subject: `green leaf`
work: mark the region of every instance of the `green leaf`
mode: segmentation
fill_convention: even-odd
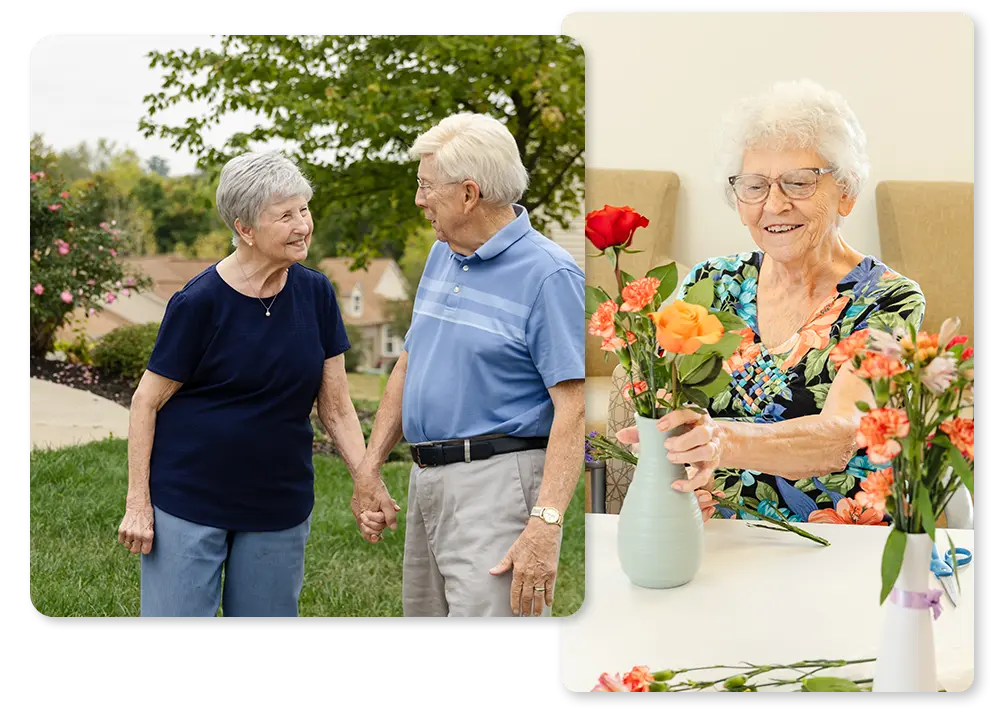
[[[809,389],[813,395],[814,401],[817,409],[822,409],[824,405],[832,385],[831,383],[826,383],[824,384],[819,384],[811,385]]]
[[[590,318],[601,303],[611,299],[608,293],[603,289],[598,287],[586,286],[585,297],[586,318]]]
[[[929,494],[927,487],[923,484],[917,484],[918,488],[915,501],[918,509],[921,515],[922,526],[925,531],[934,542],[935,538],[935,519]]]
[[[721,392],[714,397],[712,405],[712,409],[716,412],[720,412],[727,407],[731,398],[730,390],[726,389]]]
[[[860,401],[855,402],[855,406],[862,412],[867,413],[871,410],[871,406],[867,403],[859,400]]]
[[[634,276],[627,272],[621,269],[620,273],[623,281],[623,285],[625,286],[635,280]]]
[[[950,535],[946,531],[946,536],[948,537],[950,548],[950,553],[952,561],[953,574],[956,584],[956,588],[961,596],[961,588],[958,571],[956,548]]]
[[[668,298],[676,287],[678,280],[678,273],[675,261],[668,264],[651,269],[646,276],[659,280],[659,286],[657,292],[657,301]]]
[[[714,316],[720,320],[723,326],[726,331],[742,330],[747,328],[747,324],[738,316],[729,312],[723,311],[711,311],[710,315]]]
[[[758,499],[769,499],[775,506],[779,505],[779,498],[777,492],[768,484],[762,481],[757,481],[756,488],[756,494]],[[780,511],[777,515],[781,516]]]
[[[832,343],[823,349],[814,349],[808,352],[806,356],[805,375],[805,380],[807,382],[818,376],[825,366],[830,350],[834,344]]]
[[[894,585],[899,574],[904,556],[906,543],[906,533],[898,529],[891,529],[884,548],[881,565],[882,584],[880,596],[880,605],[884,602]]]
[[[708,344],[701,347],[701,353],[714,353],[725,359],[731,358],[731,357],[739,347],[742,341],[741,335],[731,332],[726,332],[720,340],[713,344]]]
[[[689,386],[682,386],[680,390],[681,395],[690,401],[703,409],[707,409],[710,403],[710,400],[706,394],[698,388]]]
[[[689,386],[699,386],[709,382],[717,377],[722,368],[722,359],[716,355],[695,354],[682,358],[678,366],[680,383]]]
[[[714,300],[714,281],[710,278],[705,278],[692,285],[685,296],[684,300],[688,303],[699,305],[707,309],[710,308]]]
[[[700,390],[717,401],[718,396],[729,388],[731,383],[732,377],[730,373],[724,369],[721,369],[717,377],[709,382],[699,385]]]
[[[954,471],[959,477],[971,495],[974,493],[974,480],[973,471],[965,457],[962,454],[950,441],[946,439],[949,458]]]
[[[811,677],[803,681],[801,689],[805,692],[860,692],[861,690],[857,684],[851,680],[837,677]]]

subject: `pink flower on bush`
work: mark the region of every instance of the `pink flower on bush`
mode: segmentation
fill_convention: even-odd
[[[30,180],[33,182],[38,180],[38,175],[31,173],[30,176]]]
[[[91,286],[95,286],[96,285],[96,281],[93,279],[88,279],[87,281],[87,285]]]
[[[116,295],[115,294],[111,292],[107,292],[105,295],[105,302],[109,304],[113,303],[116,299]]]
[[[123,280],[124,285],[128,287],[131,287],[136,285],[136,279],[133,277],[128,277]]]
[[[56,239],[55,244],[60,255],[64,256],[70,253],[70,245],[65,241],[61,239]]]
[[[32,288],[33,292],[37,295],[41,295],[45,292],[45,288],[42,284],[38,283]]]
[[[54,212],[58,211],[62,208],[62,204],[52,204],[48,206],[49,210]]]
[[[63,290],[60,295],[61,300],[68,304],[72,303],[74,299],[72,292],[68,290]]]
[[[111,248],[109,249],[109,253],[112,257],[116,257],[118,254],[116,250],[117,249]]]
[[[130,296],[131,292],[129,288],[125,288],[121,290],[121,295],[126,297]]]
[[[96,312],[96,309],[92,308],[89,308],[87,314],[88,312],[88,316],[94,316]]]
[[[70,194],[68,191],[63,191],[65,192],[60,193],[60,197],[64,199],[65,199],[69,198]]]
[[[107,232],[110,232],[110,227],[108,223],[106,222],[101,222],[100,224],[99,222],[99,227]]]

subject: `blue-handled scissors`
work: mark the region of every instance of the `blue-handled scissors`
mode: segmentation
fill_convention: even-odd
[[[955,570],[969,564],[972,560],[972,552],[966,548],[956,547],[955,551],[956,561],[953,569],[951,551],[945,553],[943,559],[936,544],[932,547],[930,568],[942,585],[953,606],[957,606],[958,598],[958,588],[954,576]]]

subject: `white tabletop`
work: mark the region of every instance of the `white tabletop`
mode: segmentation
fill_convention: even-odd
[[[792,663],[808,659],[857,659],[876,657],[884,609],[879,606],[880,560],[889,527],[810,524],[801,525],[832,543],[826,548],[796,535],[755,528],[736,520],[710,520],[705,528],[705,558],[695,579],[681,588],[653,590],[633,586],[622,572],[617,556],[617,515],[586,514],[586,594],[582,608],[562,625],[562,678],[572,691],[590,691],[602,672],[626,672],[636,665],[648,665],[652,670],[745,662],[756,664]],[[964,691],[973,681],[974,610],[973,601],[974,561],[960,570],[961,593],[957,609],[943,596],[943,613],[934,625],[939,684],[948,691]],[[872,664],[825,673],[862,679],[872,677]],[[955,544],[973,550],[972,530],[948,530]],[[946,530],[938,530],[937,541],[942,554],[948,549]],[[932,574],[931,588],[941,588]]]

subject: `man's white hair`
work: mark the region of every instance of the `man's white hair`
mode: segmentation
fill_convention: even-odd
[[[504,205],[516,203],[522,198],[528,186],[529,178],[521,160],[515,139],[503,123],[487,115],[470,113],[460,113],[445,118],[416,139],[409,152],[416,159],[431,153],[435,165],[445,182],[460,182],[472,179],[480,188],[482,197],[492,205]]]
[[[243,226],[257,228],[260,215],[266,207],[277,201],[282,201],[298,196],[303,196],[309,201],[312,196],[312,188],[295,163],[277,151],[245,153],[230,160],[222,169],[216,193],[216,200],[218,212],[233,234],[232,243],[236,247],[241,239],[235,228],[235,219],[239,220]]]
[[[776,83],[765,93],[742,101],[726,116],[723,130],[718,178],[723,179],[741,173],[744,153],[752,148],[782,150],[795,148],[815,150],[833,170],[833,177],[849,196],[857,197],[867,179],[870,167],[866,149],[866,137],[855,115],[843,97],[836,92],[827,90],[815,82],[803,80]],[[725,180],[726,201],[734,207],[735,195]]]

